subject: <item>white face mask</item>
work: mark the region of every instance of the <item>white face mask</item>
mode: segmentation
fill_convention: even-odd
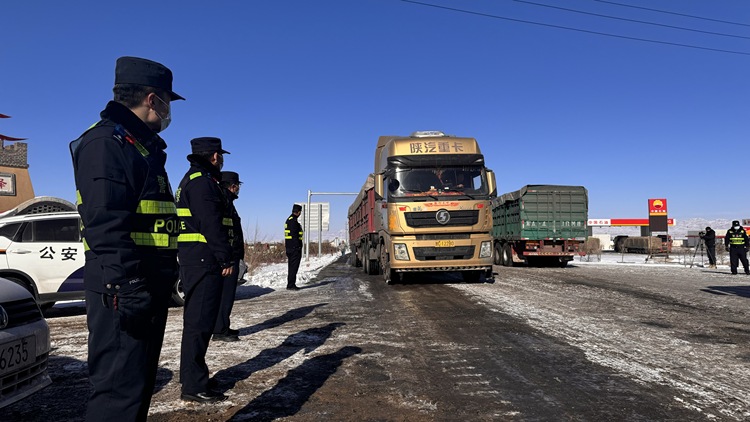
[[[732,227],[734,228],[733,229],[737,230],[741,227],[737,225],[736,225]]]
[[[163,101],[160,97],[155,95],[155,97],[159,99],[162,103],[166,105],[168,110],[167,115],[163,117],[154,109],[154,111],[159,118],[161,119],[160,125],[160,129],[159,133],[167,129],[171,122],[171,106],[167,103]]]

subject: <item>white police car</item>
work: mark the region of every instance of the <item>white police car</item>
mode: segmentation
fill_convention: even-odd
[[[0,217],[0,276],[23,286],[31,293],[43,309],[51,306],[58,300],[84,300],[83,277],[83,268],[85,261],[83,245],[80,235],[80,217],[76,211],[64,211],[17,215]]]
[[[30,293],[16,283],[0,278],[0,387],[0,408],[7,406],[51,384],[51,380],[47,372],[47,363],[50,350],[50,337],[49,328],[39,308]]]

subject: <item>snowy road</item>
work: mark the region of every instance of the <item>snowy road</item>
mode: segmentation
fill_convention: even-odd
[[[182,310],[171,309],[150,420],[159,421],[287,420],[292,421],[411,420],[507,420],[530,421],[565,420],[660,420],[733,421],[750,419],[750,310],[750,277],[730,276],[727,272],[662,265],[572,263],[568,268],[497,268],[496,284],[463,284],[455,276],[386,287],[379,276],[367,276],[339,260],[323,268],[333,258],[324,258],[303,268],[305,281],[300,292],[277,290],[284,282],[283,266],[267,267],[239,290],[232,321],[243,339],[238,343],[211,343],[208,365],[230,399],[219,404],[195,405],[179,400],[178,368]],[[87,392],[85,315],[81,306],[56,307],[49,318],[54,349],[49,363],[53,386],[0,412],[0,420],[81,421]]]

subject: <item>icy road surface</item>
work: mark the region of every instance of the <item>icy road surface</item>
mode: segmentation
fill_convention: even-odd
[[[495,284],[463,284],[459,276],[413,277],[405,284],[386,286],[380,276],[368,276],[331,255],[302,264],[299,293],[284,290],[286,272],[284,264],[265,267],[239,288],[232,320],[243,341],[232,343],[212,342],[206,360],[228,401],[203,406],[179,400],[178,370],[182,309],[171,309],[150,416],[151,421],[223,421],[227,420],[340,421],[555,421],[560,420],[593,421],[750,421],[750,310],[750,277],[729,275],[726,267],[713,270],[669,264],[644,263],[643,257],[629,255],[624,264],[619,254],[594,263],[574,262],[567,268],[496,267]],[[54,346],[49,366],[54,385],[0,412],[0,421],[80,421],[84,412],[87,392],[85,310],[80,304],[57,305],[48,316]]]

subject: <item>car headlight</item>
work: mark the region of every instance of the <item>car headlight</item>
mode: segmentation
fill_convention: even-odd
[[[400,243],[396,243],[392,246],[394,246],[394,258],[397,260],[410,260],[408,250],[406,244]]]
[[[490,241],[483,241],[481,244],[479,258],[487,258],[492,256],[492,242]]]

